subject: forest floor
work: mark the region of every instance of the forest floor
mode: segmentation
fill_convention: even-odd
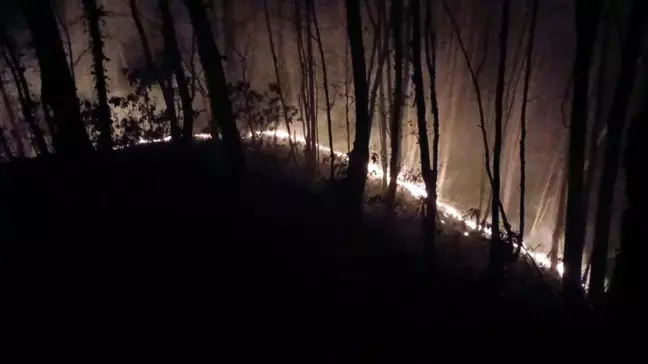
[[[150,360],[152,353],[168,359],[173,351],[185,359],[220,346],[234,351],[234,362],[298,361],[303,362],[375,362],[406,363],[425,358],[475,358],[492,354],[517,357],[516,353],[542,351],[547,343],[574,332],[561,307],[555,279],[522,260],[511,267],[501,294],[493,295],[484,289],[482,273],[488,254],[484,238],[463,236],[451,230],[440,232],[435,257],[429,255],[420,233],[420,222],[412,216],[399,216],[394,222],[371,212],[363,224],[361,237],[351,238],[347,227],[336,212],[334,188],[313,184],[288,169],[286,159],[270,153],[250,153],[244,178],[239,183],[225,172],[219,146],[206,141],[189,150],[177,150],[165,144],[139,146],[81,163],[63,162],[51,157],[2,165],[0,172],[0,199],[2,206],[0,257],[3,299],[10,319],[18,325],[14,338],[49,337],[59,351],[80,352],[79,348],[96,353],[135,349]]]

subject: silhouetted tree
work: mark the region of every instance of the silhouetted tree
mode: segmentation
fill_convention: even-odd
[[[645,172],[645,157],[648,153],[647,143],[645,138],[648,133],[648,99],[645,93],[642,98],[643,107],[632,120],[629,125],[624,156],[624,166],[626,174],[626,194],[627,206],[624,212],[621,230],[621,246],[616,259],[615,268],[609,291],[610,296],[609,301],[610,318],[621,327],[627,327],[635,322],[644,314],[646,299],[646,291],[645,278],[647,271],[644,259],[646,251],[645,240],[641,239],[645,232],[645,207],[648,200],[646,189],[648,182],[648,176]],[[648,91],[648,77],[644,76],[644,93]],[[644,67],[648,65],[645,61]]]
[[[530,29],[527,43],[525,71],[522,97],[520,121],[521,128],[520,135],[519,153],[520,163],[520,190],[519,213],[519,244],[517,249],[516,256],[519,256],[524,237],[525,221],[526,178],[526,148],[527,126],[526,114],[532,69],[532,64],[535,36],[537,17],[539,4],[539,0],[533,0],[531,11]]]
[[[14,111],[12,107],[11,101],[7,92],[4,82],[0,78],[0,95],[1,99],[6,111],[8,119],[12,129],[11,132],[14,141],[16,145],[16,153],[18,157],[26,157],[29,153],[27,147],[24,142],[22,134],[20,132],[19,124]]]
[[[166,113],[170,123],[172,140],[178,141],[182,138],[185,143],[189,143],[193,138],[193,124],[194,114],[192,98],[190,94],[181,56],[177,42],[174,20],[170,10],[168,0],[159,0],[158,4],[161,13],[162,23],[162,31],[164,39],[164,46],[165,60],[173,71],[178,89],[183,111],[183,131],[180,130],[175,108],[175,104],[167,105]]]
[[[506,74],[506,65],[508,44],[510,0],[503,0],[502,5],[501,22],[501,26],[499,38],[499,51],[496,89],[495,94],[495,123],[493,158],[492,183],[491,216],[491,226],[492,232],[491,236],[490,259],[490,263],[494,271],[499,271],[504,263],[504,247],[500,235],[500,213],[499,208],[500,200],[500,169],[502,145],[503,100],[504,92],[504,86]]]
[[[177,116],[175,110],[175,103],[173,87],[170,73],[166,72],[161,72],[154,61],[148,38],[143,27],[139,11],[135,0],[129,0],[129,5],[132,19],[133,19],[138,35],[141,44],[147,70],[150,74],[154,76],[161,90],[166,107],[167,117],[175,119],[177,124]],[[193,129],[193,125],[189,125],[193,123],[193,110],[188,123],[186,115],[183,126],[185,129]],[[145,103],[149,103],[148,96],[148,92],[144,92]],[[186,133],[184,133],[182,138],[186,141]],[[190,133],[188,141],[194,136]]]
[[[436,217],[437,213],[436,206],[436,202],[438,199],[437,191],[439,162],[439,145],[440,131],[439,110],[436,85],[436,51],[437,47],[436,42],[436,33],[433,27],[432,20],[432,5],[429,1],[426,7],[425,24],[425,52],[428,71],[430,78],[430,91],[431,105],[433,120],[433,131],[434,133],[432,151],[433,155],[430,182],[433,185],[431,189],[433,195],[428,197],[434,201],[433,210],[428,211],[431,226],[437,226]]]
[[[413,82],[415,90],[415,99],[417,115],[418,136],[418,140],[421,157],[421,172],[427,193],[426,202],[426,214],[428,237],[431,244],[434,244],[435,230],[436,200],[434,199],[436,194],[434,190],[436,183],[431,179],[433,178],[430,163],[430,156],[426,116],[426,107],[422,68],[421,31],[421,8],[419,0],[412,0],[410,4],[410,11],[412,30],[412,36],[411,41],[413,65]]]
[[[3,50],[3,56],[12,76],[18,95],[20,106],[24,121],[26,122],[32,133],[34,146],[37,153],[48,153],[48,148],[43,133],[34,115],[34,110],[36,105],[32,100],[31,93],[25,75],[25,67],[21,61],[21,57],[13,38],[9,34],[7,29],[0,29],[0,45]],[[22,137],[18,142],[22,145]],[[25,150],[22,146],[20,150]],[[5,106],[9,109],[10,105]]]
[[[566,303],[571,309],[580,301],[582,293],[581,280],[582,257],[585,237],[585,211],[583,211],[583,182],[584,152],[587,129],[588,109],[588,97],[591,61],[603,0],[575,0],[576,42],[576,53],[573,68],[573,88],[571,118],[569,128],[568,177],[564,257],[564,266],[563,285]]]
[[[292,121],[288,113],[288,108],[282,86],[282,82],[281,73],[279,69],[279,62],[274,42],[268,7],[267,0],[264,0],[264,9],[265,19],[273,62],[277,88],[277,92],[279,96],[281,104],[282,112],[289,137],[290,156],[296,163],[296,154],[294,144],[292,138],[292,134],[290,125]]]
[[[205,12],[200,0],[184,0],[194,28],[197,40],[200,59],[205,75],[210,101],[213,116],[218,120],[224,143],[229,153],[235,168],[241,167],[245,160],[239,132],[232,111],[232,105],[229,98],[226,80],[221,60],[222,58],[217,46],[214,41],[212,31]],[[217,139],[217,125],[212,120],[211,129],[212,138]]]
[[[346,204],[352,221],[357,221],[361,218],[369,157],[369,145],[371,125],[368,112],[368,88],[366,76],[366,66],[364,56],[364,47],[362,35],[362,23],[359,0],[346,0],[347,12],[347,29],[350,46],[352,63],[356,106],[355,137],[353,149],[349,154],[349,163],[346,180]]]
[[[601,303],[604,295],[604,284],[607,273],[608,244],[609,240],[613,202],[617,176],[619,171],[622,137],[625,128],[629,102],[634,86],[636,65],[641,52],[642,40],[645,26],[643,22],[648,16],[648,2],[643,0],[633,0],[621,56],[621,67],[614,96],[607,121],[607,137],[605,147],[605,155],[598,197],[598,206],[595,225],[594,244],[592,254],[592,267],[590,283],[590,294],[594,303]]]
[[[54,15],[49,1],[45,3],[39,0],[26,0],[19,2],[33,38],[33,42],[40,68],[42,87],[42,97],[46,113],[51,109],[56,126],[53,136],[56,153],[66,157],[80,157],[93,150],[80,115],[79,101],[77,97],[75,84],[70,72]]]
[[[403,37],[402,33],[403,27],[403,3],[399,1],[392,1],[390,10],[391,14],[394,55],[394,100],[392,105],[390,127],[390,144],[391,150],[389,174],[390,174],[390,179],[386,199],[387,208],[392,211],[396,200],[397,180],[401,170],[401,153],[400,149],[401,145],[402,118],[405,94],[406,89],[403,84],[404,82],[403,78],[410,75],[403,75],[403,66],[404,56]]]
[[[113,147],[112,134],[112,123],[110,109],[108,102],[107,77],[105,75],[104,62],[108,60],[104,52],[104,42],[100,27],[101,18],[106,15],[103,8],[98,5],[96,0],[84,0],[82,1],[90,37],[93,63],[93,72],[95,79],[95,88],[97,92],[98,99],[97,116],[97,129],[99,130],[98,149],[110,151]]]
[[[327,128],[329,141],[330,155],[330,181],[334,180],[335,176],[335,170],[334,166],[335,158],[335,154],[333,148],[333,142],[332,119],[331,110],[332,106],[328,83],[328,74],[321,34],[316,11],[312,0],[310,0],[310,11],[311,11],[314,24],[315,33],[319,52],[323,78],[323,88],[325,96],[327,121]]]

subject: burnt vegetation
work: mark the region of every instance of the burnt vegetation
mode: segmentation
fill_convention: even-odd
[[[214,330],[236,343],[238,361],[255,362],[278,358],[310,362],[411,362],[477,346],[494,350],[497,356],[506,357],[516,350],[541,350],[547,340],[576,352],[588,345],[615,339],[645,311],[645,246],[641,228],[646,200],[645,164],[648,117],[648,3],[644,0],[572,0],[570,9],[557,9],[556,0],[491,0],[466,6],[489,8],[474,24],[484,25],[482,42],[475,46],[462,31],[459,1],[248,0],[246,10],[228,0],[84,1],[22,0],[0,2],[0,238],[4,315],[16,324],[16,331],[30,338],[32,328],[73,327],[79,333],[64,336],[86,350],[105,338],[116,336],[145,343],[214,342]],[[527,144],[539,129],[530,122],[542,69],[537,60],[540,29],[556,11],[569,12],[573,41],[570,70],[562,103],[565,143],[556,184],[555,227],[546,266],[531,254],[528,192],[532,155]],[[440,203],[448,159],[441,145],[450,141],[456,110],[445,105],[447,95],[460,94],[473,114],[479,145],[466,147],[481,166],[472,177],[481,180],[479,203],[459,219]],[[129,22],[135,40],[128,51],[135,64],[109,58],[111,22]],[[84,32],[84,50],[77,55],[63,11],[75,6]],[[504,193],[513,164],[517,201],[507,201]],[[449,73],[466,74],[466,93],[447,82]],[[253,38],[264,39],[268,57],[254,60]],[[258,23],[254,28],[235,20],[235,12],[252,12]],[[619,228],[615,228],[615,200],[626,200]],[[247,67],[254,62],[263,63],[264,83]],[[399,187],[399,179],[421,186],[418,195]],[[91,75],[91,92],[79,90],[83,72]],[[409,129],[415,134],[415,148],[405,144]],[[81,72],[77,64],[86,55],[89,67]],[[405,164],[413,150],[416,164]],[[345,42],[331,44],[340,33]],[[111,79],[108,68],[120,69]]]

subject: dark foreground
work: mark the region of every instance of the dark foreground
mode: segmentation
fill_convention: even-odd
[[[352,239],[329,196],[310,193],[301,184],[282,176],[270,162],[251,162],[243,182],[237,183],[223,171],[215,146],[202,145],[190,151],[173,151],[169,146],[157,145],[121,151],[106,159],[71,165],[54,160],[29,161],[1,168],[2,238],[1,247],[3,319],[3,330],[23,346],[22,354],[50,357],[115,358],[140,360],[161,359],[189,361],[218,358],[225,362],[381,362],[398,363],[492,357],[520,360],[519,354],[554,357],[566,337],[589,341],[588,330],[575,330],[548,298],[542,282],[500,296],[486,292],[478,278],[449,275],[426,264],[429,257],[408,255],[396,249],[398,236],[383,223],[367,223],[360,238]]]

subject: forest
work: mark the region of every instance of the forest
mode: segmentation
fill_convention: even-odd
[[[636,326],[645,306],[643,223],[648,182],[644,173],[648,127],[648,0],[0,0],[0,263],[10,316],[54,328],[65,317],[79,317],[77,331],[114,332],[136,327],[168,340],[179,331],[202,343],[212,323],[233,320],[239,358],[245,362],[287,355],[300,361],[407,361],[429,356],[428,344],[452,352],[447,343],[512,340],[522,348],[538,348],[531,338],[563,340],[571,349],[619,339],[620,327]],[[510,350],[500,341],[494,350]]]

